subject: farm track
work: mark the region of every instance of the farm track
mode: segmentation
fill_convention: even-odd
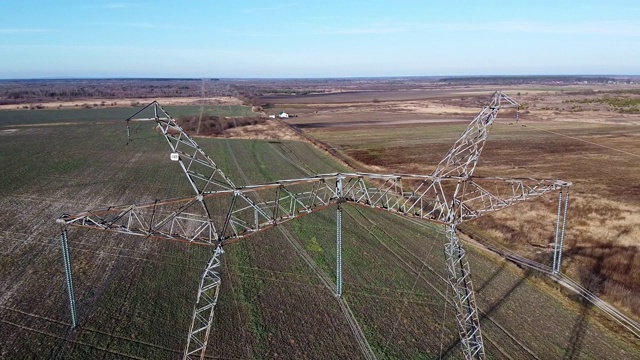
[[[359,346],[363,356],[367,359],[376,359],[376,357],[353,313],[344,298],[335,296],[335,298],[340,307],[351,330],[353,335]],[[326,274],[318,267],[305,250],[291,235],[286,229],[279,227],[281,232],[298,254],[320,279],[328,290],[334,292],[336,288]]]
[[[367,359],[375,359],[377,358],[365,336],[363,331],[344,297],[336,297],[336,299],[362,352],[363,356]],[[295,238],[285,229],[281,227],[279,229],[296,251],[313,270],[315,274],[319,277],[330,291],[335,291],[335,287],[324,271],[322,271]],[[291,150],[284,146],[287,152],[286,155],[279,151],[272,143],[268,143],[280,157],[309,176],[314,175],[313,171],[303,163],[304,167],[300,165],[301,159],[296,156]],[[295,161],[292,156],[296,157]]]
[[[311,168],[310,168],[289,148],[284,144],[280,144],[280,148],[284,150],[284,153],[279,150],[273,143],[269,142],[269,146],[284,160],[293,166],[297,168],[307,175],[312,176],[316,175]]]

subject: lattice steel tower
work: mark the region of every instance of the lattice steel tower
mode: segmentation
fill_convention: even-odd
[[[144,120],[154,120],[170,146],[170,158],[179,164],[194,192],[193,196],[91,210],[72,215],[65,214],[56,220],[63,226],[62,242],[73,327],[78,323],[67,239],[67,227],[84,227],[160,239],[179,240],[211,246],[214,251],[200,282],[184,354],[185,359],[204,358],[221,282],[218,270],[224,246],[256,233],[312,212],[336,205],[336,296],[342,296],[342,206],[349,204],[364,206],[444,225],[447,239],[445,250],[448,281],[452,289],[462,350],[466,359],[483,359],[485,354],[469,266],[465,252],[456,234],[458,224],[552,192],[564,193],[571,183],[559,180],[539,180],[526,178],[474,177],[474,172],[491,126],[501,108],[519,106],[513,99],[497,91],[464,131],[431,175],[354,173],[331,173],[302,178],[282,180],[260,185],[236,186],[215,163],[157,102],[152,102],[128,119],[127,123],[147,109],[153,109],[153,116]],[[559,272],[568,201],[562,213],[560,194],[553,267],[554,272]],[[214,209],[226,208],[223,213]]]

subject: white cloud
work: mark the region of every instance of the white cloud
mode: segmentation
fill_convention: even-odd
[[[47,33],[54,32],[56,31],[51,29],[37,28],[0,28],[0,34],[18,34],[39,33]]]
[[[569,35],[597,35],[620,36],[640,36],[640,24],[620,22],[595,22],[573,23],[547,23],[524,21],[510,21],[506,22],[470,23],[405,23],[400,26],[382,24],[378,25],[374,24],[360,27],[341,27],[321,29],[314,33],[322,35],[351,35],[384,34],[410,32],[417,32],[427,30],[449,32],[480,32],[478,31],[509,33],[546,34]]]
[[[423,29],[441,31],[476,32],[477,31],[506,32],[538,34],[579,35],[604,35],[627,36],[640,36],[640,25],[634,23],[610,22],[561,23],[563,24],[529,22],[525,21],[511,21],[509,22],[479,23],[443,23],[421,24],[414,24],[413,27]]]
[[[640,24],[628,22],[595,22],[573,23],[550,23],[523,21],[506,21],[504,22],[470,23],[412,23],[406,22],[399,26],[383,24],[375,24],[358,27],[330,28],[317,30],[315,34],[344,35],[371,34],[381,34],[409,32],[413,33],[427,30],[447,32],[467,32],[471,33],[480,31],[491,32],[540,34],[577,35],[604,35],[627,36],[640,36]]]
[[[111,3],[99,4],[91,5],[84,7],[86,8],[97,9],[111,9],[109,10],[125,9],[139,7],[141,7],[145,5],[141,3],[137,3],[115,2],[109,2]]]
[[[173,30],[177,30],[190,31],[190,29],[177,26],[170,25],[160,22],[156,23],[144,22],[95,22],[88,25],[95,26],[122,27],[130,28],[147,29],[154,29],[161,30],[159,29]]]
[[[320,30],[316,31],[316,34],[325,35],[355,35],[378,34],[382,34],[399,33],[404,32],[407,30],[405,27],[389,26],[370,26],[368,27],[340,28],[328,29]]]
[[[257,7],[245,8],[241,10],[243,13],[252,14],[259,14],[269,12],[281,11],[282,10],[294,7],[298,7],[299,3],[284,3],[276,5],[261,7]]]

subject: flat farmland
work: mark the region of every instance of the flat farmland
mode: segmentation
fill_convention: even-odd
[[[36,124],[72,123],[83,122],[94,122],[101,121],[122,120],[126,119],[136,112],[144,104],[138,107],[115,107],[80,109],[36,110],[6,110],[0,111],[0,126],[28,126]],[[242,117],[257,116],[257,114],[253,113],[250,106],[236,105],[207,105],[202,107],[190,105],[183,106],[164,106],[164,109],[174,117],[181,116],[194,116],[198,115],[202,112],[206,114],[225,117]]]
[[[298,104],[334,104],[357,103],[386,102],[443,99],[449,99],[458,97],[481,96],[489,97],[496,89],[495,85],[473,85],[463,84],[459,85],[427,84],[409,84],[400,82],[394,85],[382,83],[375,86],[360,86],[356,83],[353,88],[343,87],[323,93],[311,93],[303,95],[292,95],[288,94],[276,95],[266,95],[261,97],[263,102],[289,105]],[[524,92],[532,94],[536,93],[554,91],[578,91],[592,88],[585,86],[576,85],[555,87],[534,84],[512,85],[500,85],[501,89],[509,93]],[[601,85],[605,90],[607,85]]]
[[[290,104],[303,104],[310,103],[333,104],[356,102],[370,102],[374,100],[381,101],[387,101],[400,100],[404,101],[411,100],[419,100],[427,98],[448,98],[454,95],[464,96],[481,94],[490,95],[493,91],[489,86],[485,90],[475,89],[471,90],[465,89],[445,89],[441,90],[433,89],[419,89],[400,91],[377,90],[359,91],[338,92],[322,94],[313,94],[302,96],[288,96],[284,95],[278,96],[264,96],[262,101]]]
[[[525,105],[518,123],[514,111],[502,111],[492,129],[476,170],[478,176],[557,178],[572,182],[565,255],[565,272],[608,300],[639,317],[640,257],[638,253],[640,230],[640,193],[638,189],[640,171],[637,165],[640,155],[640,117],[627,108],[606,107],[600,104],[621,102],[632,103],[638,100],[636,92],[580,95],[557,92],[521,92],[521,99],[512,94]],[[294,126],[362,166],[378,171],[425,174],[430,174],[481,107],[483,97],[457,97],[419,102],[385,102],[377,104],[350,104],[336,111],[335,105],[308,104],[318,110],[289,120]],[[550,264],[557,199],[548,198],[496,213],[465,225],[462,230],[473,237],[506,246],[511,250],[546,264]],[[575,104],[598,104],[590,107],[577,108]]]
[[[0,123],[0,163],[4,169],[0,184],[0,358],[181,358],[199,279],[213,249],[111,233],[72,229],[69,235],[80,321],[79,328],[71,331],[56,218],[64,213],[121,204],[190,195],[189,187],[177,165],[169,161],[165,140],[154,131],[152,123],[141,123],[133,142],[127,145],[124,123],[80,121],[71,125],[50,126]],[[292,244],[301,246],[327,276],[335,278],[335,210],[328,209],[291,222],[226,247],[222,267],[222,287],[207,353],[210,358],[235,359],[289,358],[334,359],[362,357],[348,323],[332,293],[306,263]],[[381,359],[418,358],[461,358],[452,304],[445,302],[450,294],[445,279],[442,229],[359,207],[344,206],[344,296],[376,356]],[[595,321],[596,311],[565,299],[561,293],[548,293],[541,280],[490,254],[468,247],[488,355],[495,359],[605,358],[640,358],[640,343]],[[305,142],[197,138],[198,143],[238,185],[345,170],[342,166]]]

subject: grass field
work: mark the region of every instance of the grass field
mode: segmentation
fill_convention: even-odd
[[[111,107],[107,108],[45,110],[4,110],[0,111],[0,126],[55,123],[70,122],[89,122],[119,120],[124,120],[128,118],[140,108],[138,107]],[[227,117],[244,117],[257,116],[257,114],[253,113],[250,106],[236,105],[218,105],[216,106],[205,106],[202,110],[205,114]],[[201,106],[165,106],[164,109],[174,117],[181,116],[195,116],[200,114],[201,110]]]
[[[623,118],[615,122],[586,122],[578,121],[543,121],[526,116],[516,124],[513,114],[502,114],[491,130],[475,174],[481,176],[557,178],[572,182],[565,262],[565,271],[611,301],[640,317],[640,258],[638,254],[640,230],[640,190],[638,186],[640,171],[637,164],[639,158],[640,128],[635,125],[636,117]],[[351,110],[356,115],[342,114],[332,116],[312,115],[292,120],[307,133],[352,158],[379,171],[430,174],[469,122],[456,121],[464,115],[441,115],[425,117],[423,122],[406,124],[407,118],[421,118],[419,114],[370,113],[363,107],[361,111]],[[469,232],[502,244],[531,258],[549,263],[557,202],[550,198],[479,219],[466,227]],[[346,126],[339,126],[341,120],[347,121],[359,118],[357,123]],[[385,118],[390,119],[390,124],[378,125]],[[574,115],[558,114],[556,119]],[[439,121],[449,117],[451,121]],[[606,112],[605,116],[616,116]]]
[[[169,161],[165,142],[148,123],[142,123],[133,142],[127,145],[124,124],[105,122],[55,126],[20,127],[12,133],[3,130],[16,128],[0,122],[0,164],[4,170],[0,186],[0,358],[65,358],[82,359],[143,358],[181,358],[200,275],[213,249],[157,240],[73,229],[69,235],[81,327],[71,331],[57,227],[54,221],[61,213],[190,194],[188,185],[176,164]],[[282,235],[290,234],[331,278],[335,273],[335,212],[330,209],[285,224],[283,232],[273,229],[227,247],[222,264],[222,286],[208,353],[213,358],[253,359],[276,358],[360,358],[360,351],[335,298]],[[443,301],[450,295],[444,279],[443,236],[439,227],[410,223],[388,214],[362,208],[344,207],[344,294],[376,355],[382,359],[461,358],[452,306]],[[488,355],[494,359],[613,358],[640,359],[639,341],[621,335],[593,320],[596,311],[567,300],[560,292],[549,294],[536,277],[492,256],[468,247]],[[239,185],[345,170],[306,143],[287,141],[273,142],[250,140],[196,139],[202,147]]]

